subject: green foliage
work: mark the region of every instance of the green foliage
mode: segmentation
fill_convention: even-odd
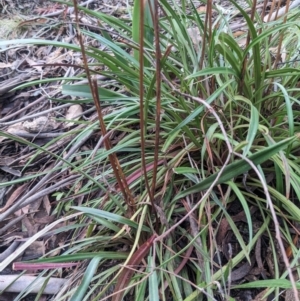
[[[124,254],[118,251],[125,245],[127,262],[150,233],[156,232],[158,237],[153,246],[153,252],[145,256],[148,260],[148,268],[137,270],[130,283],[137,300],[168,300],[213,300],[217,295],[231,301],[229,278],[232,272],[243,261],[250,261],[258,239],[264,234],[269,245],[274,245],[277,236],[267,229],[275,224],[287,244],[292,246],[295,264],[299,255],[289,232],[289,223],[300,220],[299,201],[300,196],[298,151],[299,145],[299,114],[295,107],[299,105],[300,94],[299,83],[300,73],[295,51],[299,45],[299,23],[293,14],[285,24],[281,19],[265,24],[257,15],[253,20],[237,3],[232,2],[245,20],[250,39],[248,45],[242,45],[228,27],[229,18],[221,14],[210,32],[207,28],[204,17],[198,14],[191,1],[184,1],[182,6],[162,0],[163,16],[159,18],[161,58],[161,89],[160,128],[155,127],[158,104],[156,79],[158,74],[155,63],[154,24],[151,13],[155,1],[146,1],[144,24],[140,24],[141,1],[134,1],[132,20],[125,20],[81,7],[79,10],[99,20],[99,24],[110,26],[114,34],[123,38],[116,40],[102,28],[101,33],[82,30],[82,35],[99,42],[105,50],[86,45],[86,55],[103,68],[102,75],[113,81],[110,87],[99,86],[98,90],[102,108],[113,107],[104,117],[107,130],[117,134],[118,141],[111,149],[79,150],[67,158],[63,157],[75,144],[99,130],[97,122],[78,121],[84,126],[78,130],[68,132],[69,142],[61,153],[54,153],[49,149],[56,143],[55,139],[42,147],[1,132],[5,136],[22,144],[37,148],[36,158],[40,152],[45,152],[58,162],[53,172],[65,170],[77,175],[63,195],[69,200],[68,209],[82,212],[70,242],[65,244],[70,249],[54,259],[47,253],[45,261],[81,260],[93,258],[84,273],[83,281],[72,288],[72,292],[80,292],[81,300],[98,300],[109,294],[120,273],[118,264],[124,264]],[[225,265],[217,264],[212,256],[222,253],[215,240],[225,219],[238,247]],[[117,156],[136,203],[136,211],[130,216],[108,158],[114,152]],[[71,85],[76,80],[72,76],[62,88],[63,93],[77,98],[72,101],[91,105],[93,98],[89,85]],[[268,287],[270,292],[276,288],[290,288],[291,284],[278,271],[272,280],[261,280],[238,285],[232,285],[231,289]],[[141,153],[142,143],[145,143],[145,157],[149,187],[153,181],[154,164],[158,164],[154,198],[158,208],[151,208],[149,192],[145,187],[145,178],[142,172]],[[80,51],[80,47],[70,43],[30,39],[9,42],[49,45]],[[144,114],[145,136],[140,135],[139,96],[141,79],[144,87]],[[245,213],[246,230],[242,233],[230,210],[235,206]],[[281,38],[286,60],[276,64],[270,49],[278,46]],[[144,76],[140,78],[140,26],[144,31]],[[40,173],[35,175],[25,175],[21,179],[1,185],[11,185],[44,176]],[[196,44],[189,32],[190,27],[198,27],[200,38]],[[184,266],[178,269],[189,247],[193,247],[193,253]],[[279,271],[279,252],[274,250],[274,270]],[[68,214],[63,202],[56,207],[56,214]],[[159,145],[158,161],[154,161],[154,146],[157,141]],[[83,296],[89,285],[93,286],[94,296]],[[76,195],[84,196],[82,206],[76,206]],[[63,200],[62,193],[51,191],[58,201]],[[69,300],[66,291],[61,293],[58,300]],[[88,197],[100,189],[102,195],[92,198]],[[104,268],[107,261],[114,267],[106,272]],[[251,214],[253,206],[257,209],[258,219]],[[159,131],[159,141],[154,139],[155,131]],[[88,233],[77,241],[78,233]],[[281,220],[280,228],[276,223],[277,216]],[[253,226],[260,220],[259,230]],[[1,40],[0,47],[8,43]],[[75,186],[81,184],[79,191]],[[70,300],[77,300],[75,295]],[[180,224],[172,228],[180,220]]]

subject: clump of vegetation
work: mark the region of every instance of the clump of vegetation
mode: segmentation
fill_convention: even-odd
[[[208,1],[205,14],[199,14],[192,1],[182,1],[180,7],[176,2],[156,1],[135,1],[129,19],[122,19],[74,5],[77,18],[77,31],[80,47],[70,43],[39,40],[21,41],[25,43],[46,44],[82,52],[84,72],[77,79],[88,78],[88,84],[74,85],[74,77],[62,86],[62,92],[74,98],[63,102],[83,104],[89,109],[88,120],[80,119],[74,122],[77,126],[42,146],[1,131],[2,136],[35,149],[26,169],[43,155],[51,158],[51,168],[7,182],[5,186],[32,182],[31,198],[13,205],[16,209],[32,202],[41,188],[57,203],[52,214],[61,220],[48,226],[47,231],[61,222],[70,221],[54,231],[69,234],[65,242],[59,249],[52,250],[35,263],[81,262],[81,265],[54,300],[106,300],[110,297],[115,301],[125,298],[129,300],[233,300],[250,291],[251,296],[265,300],[269,295],[279,301],[284,290],[292,288],[297,293],[298,236],[300,213],[299,161],[298,157],[299,99],[299,12],[293,12],[275,21],[263,22],[267,7],[258,15],[255,1],[246,9],[232,2],[236,14],[224,14]],[[78,15],[82,12],[93,17],[100,25],[95,29],[81,29]],[[230,25],[235,16],[244,19],[244,33],[237,35]],[[99,47],[87,45],[86,41],[96,41]],[[0,218],[6,218],[12,211],[0,213]],[[47,233],[43,230],[36,235],[35,240]],[[60,147],[55,147],[63,138],[66,142]],[[11,258],[1,266],[11,262]]]

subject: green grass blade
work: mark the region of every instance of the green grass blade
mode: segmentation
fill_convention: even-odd
[[[243,284],[238,285],[234,285],[231,287],[235,289],[246,288],[264,288],[266,287],[271,288],[275,288],[279,287],[281,288],[288,289],[292,288],[291,283],[289,280],[285,279],[272,279],[268,280],[265,280],[255,281]],[[298,289],[300,289],[300,283],[296,283],[297,290]]]
[[[243,149],[243,155],[246,156],[250,150],[252,146],[254,140],[256,136],[259,124],[259,114],[256,108],[252,104],[251,106],[251,115],[250,122],[247,135],[246,142],[247,140],[247,144]]]
[[[127,225],[136,229],[139,227],[139,224],[129,219],[123,217],[116,214],[98,209],[83,207],[74,206],[70,208],[72,208],[78,211],[80,211],[89,215],[92,217],[95,216],[102,218],[105,218],[111,221],[112,221],[126,225]],[[144,225],[142,228],[143,231],[150,232],[150,229],[146,226]]]
[[[258,152],[250,156],[249,155],[249,160],[253,162],[255,165],[259,165],[264,162],[270,159],[270,158],[281,150],[285,148],[291,143],[296,140],[296,137],[292,137],[281,141]],[[223,173],[220,177],[216,184],[224,183],[224,182],[228,181],[233,178],[246,172],[252,168],[246,161],[242,160],[238,160],[228,165],[225,169]],[[175,198],[176,200],[184,197],[187,195],[194,193],[199,193],[199,192],[209,188],[218,175],[218,173],[215,173],[204,180],[200,183],[189,188],[178,194]]]
[[[220,74],[230,74],[238,78],[238,74],[233,70],[235,69],[224,67],[214,67],[210,68],[207,68],[203,69],[200,71],[194,73],[186,77],[186,79],[196,78],[200,76]]]
[[[159,287],[158,284],[157,273],[155,269],[155,266],[153,266],[153,260],[152,256],[149,256],[148,259],[148,265],[151,273],[148,280],[149,284],[149,301],[155,301],[159,300],[158,287]]]
[[[71,298],[70,301],[82,301],[84,296],[86,293],[88,289],[94,275],[96,271],[101,258],[97,257],[94,257],[90,262],[85,272],[81,283]]]
[[[87,253],[83,252],[75,254],[63,254],[63,255],[51,258],[44,258],[37,260],[30,261],[33,263],[60,263],[76,261],[80,261],[89,259],[93,259],[95,257],[102,259],[115,259],[119,260],[121,259],[125,259],[128,257],[128,253],[118,252],[107,251],[104,251],[100,252],[89,252]]]

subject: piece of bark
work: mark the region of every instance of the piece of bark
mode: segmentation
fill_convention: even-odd
[[[29,292],[34,293],[39,293],[44,283],[48,279],[45,277],[41,277],[37,279],[39,277],[25,275],[21,276],[17,275],[0,275],[0,291],[8,292],[12,292],[19,293],[30,285],[34,282],[34,284]],[[48,282],[43,291],[43,294],[53,295],[58,293],[68,280],[59,278],[53,278],[51,277]]]

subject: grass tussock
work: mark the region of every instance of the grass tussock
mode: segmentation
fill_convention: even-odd
[[[21,177],[5,182],[2,186],[27,187],[10,208],[0,214],[1,220],[46,194],[55,204],[51,212],[58,220],[36,235],[27,244],[42,237],[49,231],[53,234],[64,233],[65,242],[35,262],[43,263],[80,262],[75,272],[65,271],[70,281],[52,300],[108,300],[110,295],[113,301],[125,300],[242,300],[249,291],[254,300],[266,300],[267,296],[280,301],[287,288],[297,293],[299,249],[298,242],[300,212],[299,205],[300,190],[299,145],[299,11],[292,11],[276,20],[264,22],[265,15],[271,14],[273,8],[264,5],[258,14],[255,1],[242,8],[233,0],[231,13],[225,13],[208,1],[204,15],[190,1],[172,2],[163,1],[135,1],[128,18],[120,18],[78,6],[70,2],[60,2],[75,7],[77,25],[75,28],[79,44],[40,40],[17,40],[9,43],[31,43],[65,48],[82,53],[84,74],[65,81],[61,91],[69,100],[54,99],[56,106],[62,103],[81,104],[87,113],[66,130],[43,145],[16,136],[3,129],[0,134],[12,142],[27,146],[33,150],[26,160]],[[83,13],[91,17],[98,25],[96,29],[80,26],[79,15]],[[48,160],[43,169],[32,172],[42,156],[47,156]],[[236,20],[243,20],[242,33],[237,34],[234,28]],[[11,257],[0,264],[1,270],[15,259]],[[84,78],[88,80],[87,84],[75,84]],[[58,269],[46,275],[59,274]]]

